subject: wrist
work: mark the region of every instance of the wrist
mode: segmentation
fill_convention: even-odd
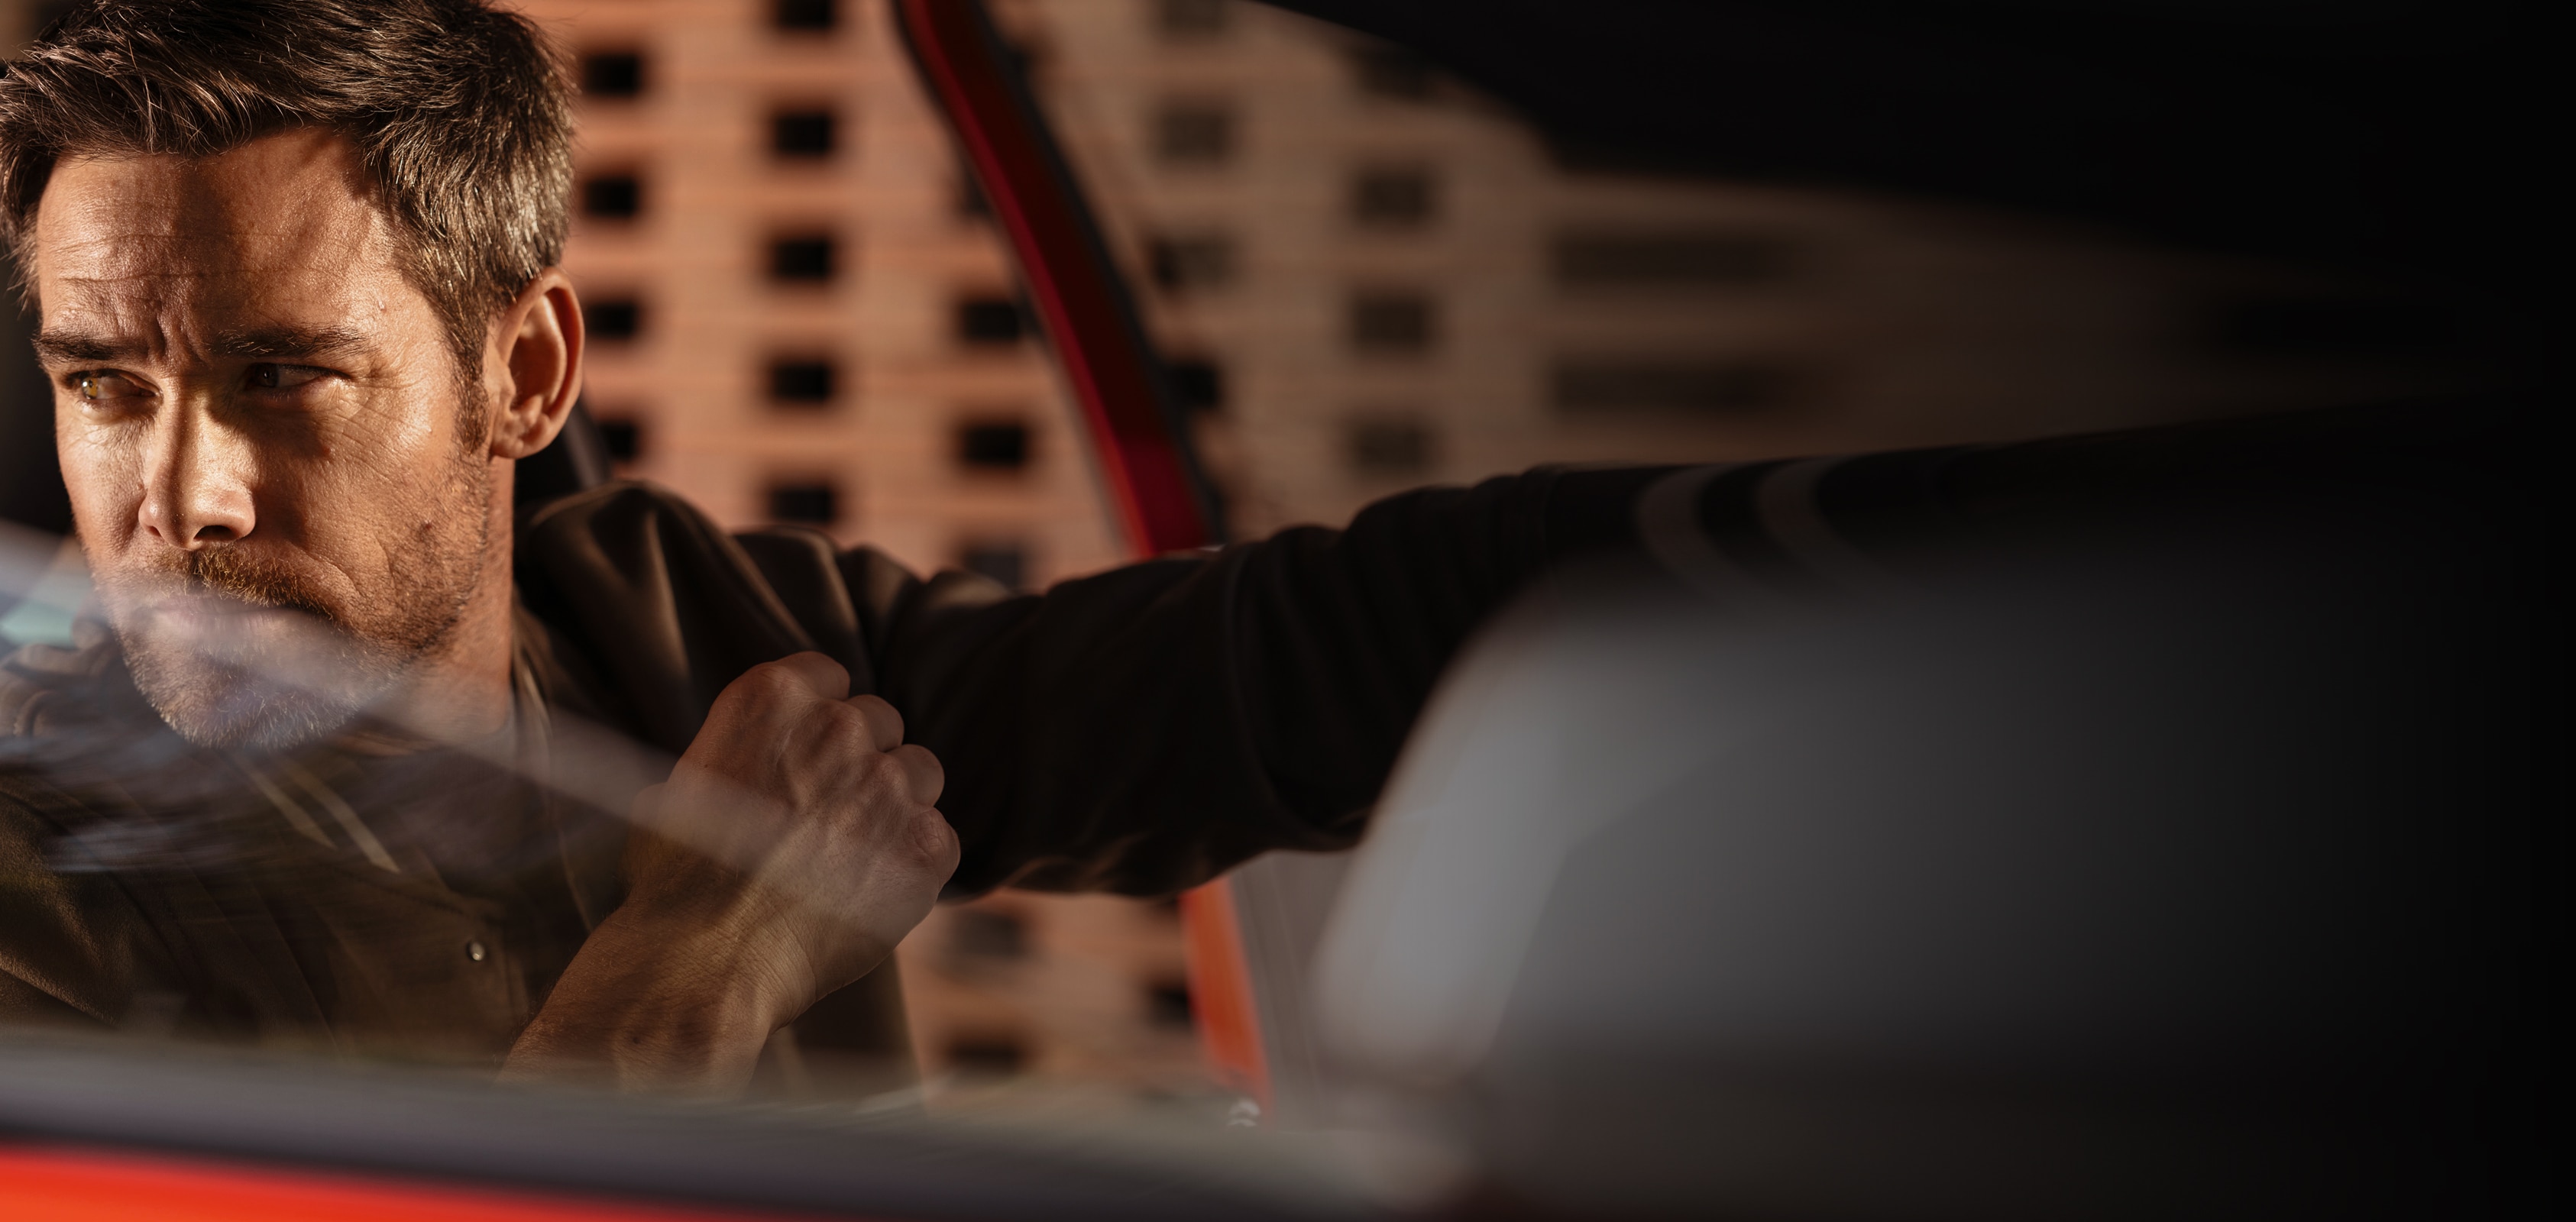
[[[707,905],[664,906],[630,899],[595,929],[513,1049],[504,1075],[607,1076],[620,1086],[729,1089],[747,1078],[769,1036],[811,1003],[812,981],[794,948],[762,934],[762,924],[744,915],[705,911]]]
[[[599,943],[602,957],[620,962],[639,1001],[652,1008],[726,1015],[728,1022],[757,1026],[762,1037],[798,1016],[813,1001],[813,977],[800,948],[762,904],[748,896],[718,903],[701,896],[670,904],[635,896],[605,919],[583,948]]]

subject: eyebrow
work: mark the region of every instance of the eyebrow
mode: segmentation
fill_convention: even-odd
[[[303,327],[284,326],[221,332],[208,344],[212,355],[241,359],[292,357],[332,357],[370,350],[372,346],[363,335],[353,330],[333,326]]]
[[[309,327],[277,326],[219,332],[207,345],[211,356],[252,360],[294,357],[332,357],[370,350],[372,345],[357,331],[333,326]],[[145,353],[145,345],[131,341],[105,338],[93,333],[47,330],[35,337],[34,346],[40,358],[60,362],[106,362],[128,359]]]
[[[141,351],[140,345],[110,341],[91,334],[76,332],[47,330],[38,334],[32,343],[40,359],[62,362],[114,361]]]

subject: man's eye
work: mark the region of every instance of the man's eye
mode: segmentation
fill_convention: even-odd
[[[75,388],[86,402],[100,403],[135,397],[144,393],[141,387],[125,375],[108,371],[92,371],[75,375]]]
[[[250,366],[249,380],[251,387],[267,390],[292,390],[308,384],[324,376],[327,371],[308,366],[268,363]]]

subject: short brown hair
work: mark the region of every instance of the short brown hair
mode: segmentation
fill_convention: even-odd
[[[401,238],[405,272],[443,318],[464,378],[477,378],[490,317],[562,254],[571,176],[571,105],[564,67],[543,35],[527,19],[476,0],[85,0],[57,19],[0,78],[0,231],[26,277],[33,219],[53,169],[64,156],[162,154],[208,157],[290,128],[321,127],[349,139]]]

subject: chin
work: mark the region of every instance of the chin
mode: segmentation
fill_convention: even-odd
[[[269,698],[240,699],[237,690],[210,700],[193,691],[171,694],[145,691],[167,725],[194,746],[266,752],[285,751],[318,741],[345,726],[357,711],[289,694],[267,694]]]
[[[296,613],[270,612],[259,616],[227,616],[215,633],[166,623],[130,626],[118,633],[136,687],[167,724],[189,743],[204,747],[273,751],[309,744],[342,728],[391,690],[400,667],[358,642]]]
[[[332,734],[355,718],[368,702],[340,694],[304,690],[277,682],[275,678],[193,659],[169,659],[144,651],[129,653],[129,665],[138,688],[160,716],[182,739],[201,747],[273,751],[303,746]]]

